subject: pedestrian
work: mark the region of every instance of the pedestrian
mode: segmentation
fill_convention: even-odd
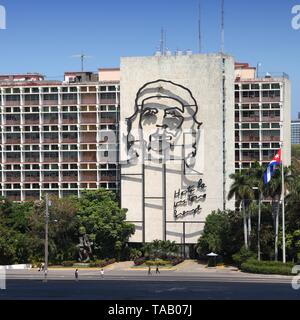
[[[79,275],[78,269],[76,269],[75,274],[75,280],[78,281]]]
[[[101,269],[100,274],[101,274],[101,278],[104,279],[104,271],[105,270]]]
[[[156,274],[160,274],[159,267],[157,264],[156,270]]]
[[[151,268],[150,264],[148,270],[148,275],[152,275]]]

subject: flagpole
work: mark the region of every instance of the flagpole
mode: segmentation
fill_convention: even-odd
[[[283,259],[283,263],[286,263],[286,245],[285,226],[285,184],[284,173],[283,154],[283,142],[281,145],[281,165],[282,183],[282,233]]]

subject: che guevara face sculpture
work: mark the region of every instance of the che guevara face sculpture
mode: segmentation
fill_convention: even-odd
[[[187,166],[191,164],[197,153],[197,141],[199,134],[201,123],[197,121],[198,105],[190,90],[183,86],[167,80],[157,80],[146,84],[137,92],[135,103],[135,111],[133,115],[127,119],[127,128],[128,132],[127,139],[127,150],[130,161],[141,157],[145,157],[150,154],[155,156],[159,159],[163,159],[168,155],[171,159],[176,154],[179,158],[182,157],[181,149],[185,147],[184,160]],[[192,142],[188,143],[186,137],[192,137]]]

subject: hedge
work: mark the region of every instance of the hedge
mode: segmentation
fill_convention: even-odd
[[[105,260],[97,260],[93,262],[90,263],[90,267],[104,268],[105,267],[116,262],[116,259],[107,259]]]
[[[265,261],[264,261],[249,260],[241,264],[241,271],[250,273],[265,274],[289,275],[293,275],[292,274],[293,263],[288,263],[284,264],[283,262]]]

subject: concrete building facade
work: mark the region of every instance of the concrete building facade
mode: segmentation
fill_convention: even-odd
[[[283,159],[284,165],[289,166],[291,163],[291,87],[289,79],[286,74],[276,75],[268,74],[264,77],[256,78],[256,69],[244,63],[236,63],[235,70],[235,153],[235,158],[236,170],[248,168],[256,161],[263,165],[269,163],[280,148],[283,148]]]
[[[233,207],[233,203],[228,203],[227,196],[230,185],[229,175],[234,172],[234,61],[232,57],[221,55],[190,55],[185,56],[162,56],[121,59],[121,135],[120,139],[121,149],[121,206],[128,209],[127,220],[136,224],[136,232],[130,241],[135,242],[150,242],[156,239],[175,241],[180,244],[191,244],[196,243],[203,229],[206,216],[214,210]]]
[[[283,147],[283,160],[285,165],[291,165],[291,101],[290,82],[287,75],[276,76],[269,74],[262,78],[256,78],[256,69],[244,63],[235,63],[233,58],[224,54],[195,55],[189,54],[159,55],[148,57],[121,58],[121,68],[99,69],[99,73],[85,72],[66,72],[64,81],[47,81],[41,74],[9,75],[0,76],[0,194],[14,201],[39,200],[46,193],[64,197],[70,195],[80,196],[82,190],[104,188],[118,193],[123,208],[127,209],[127,220],[135,224],[136,230],[130,241],[134,243],[149,242],[157,239],[174,241],[183,245],[196,243],[203,229],[206,217],[214,210],[234,209],[234,200],[229,202],[227,196],[232,182],[229,177],[232,172],[251,167],[256,160],[261,164],[269,163],[278,150]]]
[[[64,81],[45,81],[43,76],[34,74],[4,76],[0,76],[0,153],[0,191],[1,195],[15,201],[40,200],[44,193],[52,194],[62,197],[70,195],[80,195],[80,191],[86,189],[96,189],[100,187],[116,191],[119,187],[118,141],[107,140],[106,136],[113,131],[118,138],[119,96],[119,80],[112,79],[112,75],[119,77],[119,70],[100,70],[101,81],[97,80],[100,75],[86,72],[72,73],[66,72]],[[108,74],[108,81],[104,78]]]
[[[291,143],[294,144],[300,144],[300,112],[298,115],[298,120],[293,120],[291,123]]]

